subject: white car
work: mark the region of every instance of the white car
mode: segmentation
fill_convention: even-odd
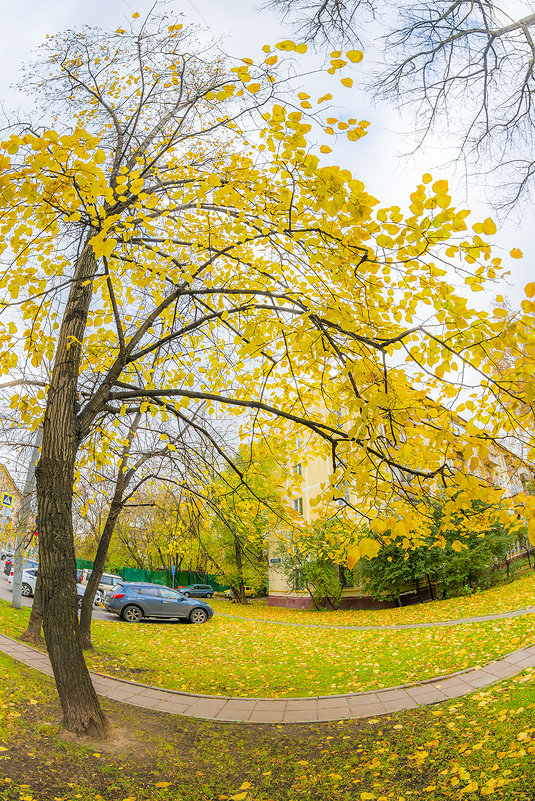
[[[34,595],[37,575],[37,568],[30,568],[22,571],[22,586],[21,591],[23,596],[30,597]],[[13,569],[8,577],[8,584],[12,586],[13,582],[14,573]]]

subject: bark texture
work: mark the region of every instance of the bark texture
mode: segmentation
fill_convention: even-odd
[[[68,730],[81,734],[105,736],[110,728],[101,708],[85,663],[78,633],[78,614],[76,588],[76,568],[72,520],[72,497],[75,461],[81,438],[75,408],[81,349],[92,291],[92,280],[97,269],[92,247],[86,243],[77,261],[61,327],[45,412],[41,457],[36,468],[40,568],[44,634],[63,713],[63,723]]]

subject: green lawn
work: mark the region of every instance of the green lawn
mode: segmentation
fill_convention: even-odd
[[[220,724],[162,714],[105,701],[104,706],[115,727],[110,743],[79,742],[61,734],[58,725],[59,712],[53,682],[0,654],[0,801],[219,801],[381,801],[474,801],[490,797],[499,801],[532,801],[535,780],[534,733],[535,678],[532,672],[470,696],[430,708],[421,708],[376,719],[323,724],[277,725]]]
[[[289,622],[309,622],[331,625],[378,625],[445,621],[521,609],[530,606],[535,606],[535,572],[530,572],[515,581],[467,596],[405,607],[381,610],[338,610],[334,611],[294,610],[276,607],[267,607],[265,602],[255,600],[246,606],[238,605],[223,599],[213,598],[210,602],[214,609],[223,613],[261,620],[271,620]]]
[[[202,626],[158,622],[129,624],[118,621],[93,621],[93,639],[96,651],[87,657],[89,666],[95,670],[149,684],[190,692],[229,695],[267,697],[310,696],[363,691],[402,684],[439,676],[485,663],[517,648],[535,643],[535,614],[483,623],[423,629],[364,631],[310,627],[288,627],[255,620],[238,620],[215,616],[210,622]],[[17,612],[4,602],[0,606],[0,631],[16,636],[24,629],[29,610]]]

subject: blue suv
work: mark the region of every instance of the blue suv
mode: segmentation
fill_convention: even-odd
[[[176,618],[186,620],[191,623],[203,624],[213,616],[213,609],[204,601],[185,597],[182,593],[161,585],[146,583],[122,583],[115,586],[111,591],[107,592],[104,598],[104,605],[107,611],[115,613],[127,622],[138,622],[147,617],[168,618]]]

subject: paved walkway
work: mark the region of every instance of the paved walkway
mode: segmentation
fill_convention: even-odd
[[[307,627],[329,629],[358,630],[362,631],[377,630],[395,630],[429,628],[453,626],[468,623],[475,623],[508,618],[513,618],[524,615],[535,614],[535,606],[531,606],[522,609],[493,614],[470,617],[452,620],[405,624],[364,625],[360,626],[300,622],[282,621],[271,619],[257,618],[217,612],[218,616],[248,621],[295,627]]]
[[[264,699],[200,695],[161,689],[92,672],[91,677],[97,693],[104,697],[137,706],[168,713],[225,722],[274,723],[299,723],[371,717],[375,717],[463,696],[475,690],[508,678],[528,667],[535,667],[535,645],[515,651],[479,669],[471,669],[439,679],[359,694],[281,699]],[[0,634],[0,651],[47,675],[53,675],[47,654],[6,636]]]

